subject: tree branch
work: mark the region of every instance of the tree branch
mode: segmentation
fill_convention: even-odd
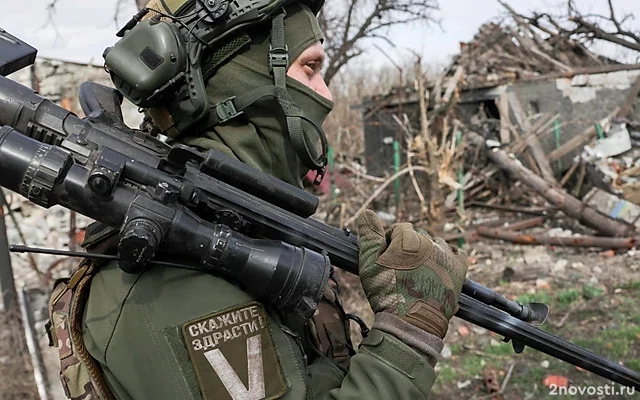
[[[545,40],[554,47],[563,41],[570,40],[592,58],[596,57],[585,48],[583,43],[593,41],[597,39],[607,41],[635,51],[640,51],[640,32],[634,32],[625,28],[623,23],[634,17],[626,14],[621,21],[618,17],[612,0],[606,0],[609,12],[608,16],[597,14],[583,14],[576,6],[573,0],[567,0],[567,15],[557,18],[545,13],[534,12],[531,17],[516,13],[506,2],[498,0],[518,23],[521,18],[529,25],[550,36]],[[611,29],[604,28],[605,24],[612,24]]]
[[[636,51],[640,51],[640,39],[635,35],[628,32],[614,32],[616,33],[607,32],[600,28],[596,25],[589,22],[577,14],[576,16],[570,17],[570,20],[578,25],[578,26],[586,29],[585,33],[589,33],[595,38],[611,42]],[[635,40],[635,43],[625,39],[626,38],[618,36],[619,35],[625,36]]]
[[[326,82],[330,82],[337,72],[352,59],[363,53],[359,45],[363,40],[383,40],[388,42],[388,37],[382,33],[386,29],[418,21],[433,21],[431,15],[437,8],[436,0],[328,0],[322,12],[322,26],[325,37],[325,50],[327,54],[327,67],[324,74]],[[336,17],[344,14],[343,18]]]

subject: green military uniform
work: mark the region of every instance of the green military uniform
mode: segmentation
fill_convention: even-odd
[[[255,301],[233,283],[218,277],[187,270],[168,268],[153,268],[139,275],[133,276],[123,272],[114,264],[101,269],[93,279],[85,316],[85,343],[90,353],[101,365],[111,389],[118,399],[203,399],[197,373],[194,369],[184,338],[183,329],[185,323],[232,308],[241,308]],[[419,347],[413,348],[385,331],[384,316],[380,329],[373,329],[351,361],[347,375],[329,359],[323,357],[309,358],[307,366],[300,342],[303,332],[292,332],[275,312],[267,311],[268,334],[272,341],[277,358],[269,365],[264,357],[264,381],[269,382],[282,381],[272,391],[286,399],[425,399],[435,378],[433,367],[441,346],[440,338],[421,332],[426,342]],[[226,354],[222,352],[247,389],[247,355],[241,351]],[[253,398],[249,397],[234,397],[218,382],[204,381],[204,390],[219,388],[219,397],[206,397],[220,399]],[[243,347],[246,341],[244,336],[235,340]],[[407,323],[407,329],[419,330]]]
[[[86,348],[104,374],[111,392],[119,399],[374,399],[426,399],[435,378],[434,367],[442,346],[442,326],[424,326],[424,306],[398,305],[405,297],[394,295],[371,300],[381,285],[395,285],[396,277],[386,273],[397,268],[404,270],[406,265],[377,264],[377,257],[385,251],[387,245],[374,238],[365,257],[361,253],[361,269],[374,264],[380,271],[369,269],[371,279],[363,283],[376,313],[376,323],[346,368],[310,345],[310,326],[257,301],[241,289],[241,283],[188,269],[153,267],[139,274],[126,274],[113,261],[100,266],[92,279],[83,317],[82,332]],[[300,163],[273,110],[273,102],[265,101],[246,111],[245,115],[216,127],[201,135],[182,135],[179,140],[202,149],[216,148],[299,187],[307,169]],[[219,68],[207,86],[210,102],[215,103],[273,79],[264,64],[268,50],[268,37],[256,35],[249,46]],[[296,5],[286,9],[285,34],[291,59],[295,58],[320,37],[317,22],[307,7]],[[331,108],[330,102],[287,77],[287,87],[292,98],[313,122],[320,125]],[[401,260],[414,260],[413,269],[421,269],[425,260],[441,264],[449,261],[431,257],[414,259],[401,254]],[[401,293],[407,282],[414,283],[411,270],[397,280]],[[462,282],[452,284],[449,278],[448,287],[458,295]],[[445,329],[454,309],[445,311]],[[436,280],[444,276],[438,271]]]

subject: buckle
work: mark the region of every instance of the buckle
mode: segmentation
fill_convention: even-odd
[[[281,47],[274,49],[270,43],[269,52],[269,64],[271,69],[278,67],[282,67],[286,68],[289,64],[288,46],[285,44],[284,48]]]
[[[325,167],[317,169],[316,171],[316,175],[313,183],[315,186],[319,186],[323,180],[324,177],[326,173],[327,168]]]
[[[48,320],[44,326],[47,337],[49,341],[48,345],[49,347],[53,347],[57,344],[54,340],[52,330],[53,325],[52,324],[51,320]]]
[[[220,120],[218,123],[223,123],[243,113],[243,111],[239,111],[237,110],[233,101],[237,96],[233,96],[215,105],[216,113]]]

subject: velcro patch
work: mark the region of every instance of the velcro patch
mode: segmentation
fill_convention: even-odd
[[[196,373],[204,399],[255,400],[278,398],[286,392],[286,387],[269,328],[268,318],[262,304],[254,301],[195,319],[183,325],[182,329],[183,337]]]

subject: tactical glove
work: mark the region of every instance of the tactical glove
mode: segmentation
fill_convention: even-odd
[[[385,312],[390,313],[423,330],[442,338],[446,335],[449,321],[458,309],[458,302],[468,267],[465,253],[457,249],[453,249],[442,239],[432,239],[426,232],[414,229],[411,223],[400,223],[392,225],[385,233],[383,223],[373,211],[367,210],[357,218],[360,245],[359,262],[359,274],[365,293],[374,312]]]

